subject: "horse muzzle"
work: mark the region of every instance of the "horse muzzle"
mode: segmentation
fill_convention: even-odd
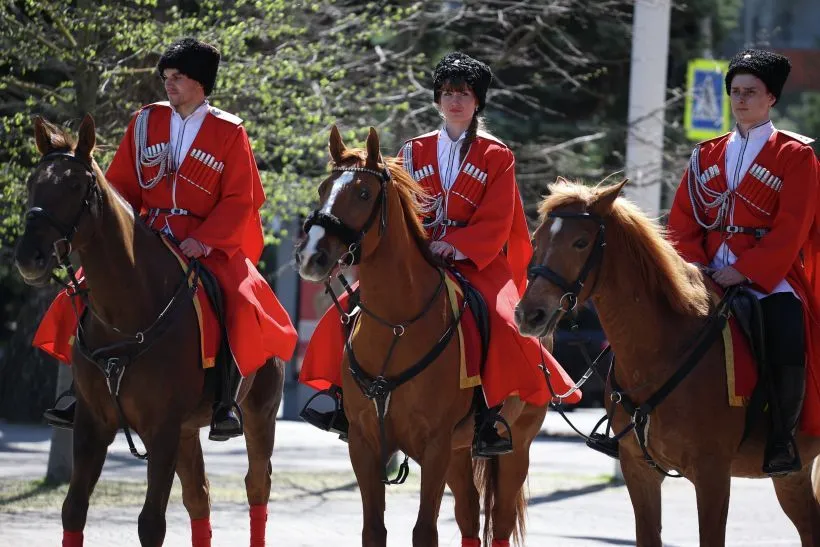
[[[558,321],[558,314],[548,312],[546,307],[538,306],[528,307],[521,302],[516,307],[514,317],[516,324],[521,335],[542,338],[553,332]]]

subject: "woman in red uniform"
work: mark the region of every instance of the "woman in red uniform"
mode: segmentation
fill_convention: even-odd
[[[564,392],[572,383],[561,367],[537,340],[520,336],[513,320],[514,310],[526,286],[526,271],[532,252],[528,228],[515,178],[515,158],[509,148],[493,136],[481,130],[480,114],[485,108],[487,91],[492,80],[492,73],[487,65],[461,53],[450,53],[439,62],[433,74],[434,101],[445,120],[442,128],[407,141],[401,151],[405,168],[428,192],[435,204],[424,223],[431,238],[430,249],[434,254],[453,261],[456,267],[482,294],[489,308],[491,338],[482,382],[487,405],[492,408],[505,403],[499,414],[512,424],[525,403],[544,406],[550,398],[545,379],[539,367],[543,360],[550,368],[556,391]],[[317,389],[330,388],[331,395],[341,397],[341,329],[337,311],[332,307],[322,319],[309,345],[299,380]],[[481,427],[473,446],[475,456],[501,455],[512,450],[510,440],[498,434],[494,427]],[[348,422],[334,413],[305,408],[303,418],[320,428],[344,433]],[[492,411],[487,419],[496,420],[498,416]]]
[[[808,380],[812,396],[807,398],[803,425],[812,435],[820,435],[817,402],[820,389],[813,366],[816,361],[811,342],[818,339],[818,302],[810,281],[817,236],[818,162],[806,136],[775,129],[769,117],[771,107],[777,102],[791,68],[787,57],[763,50],[746,50],[731,59],[725,82],[737,124],[732,132],[697,145],[676,195],[669,219],[670,232],[679,253],[687,260],[698,265],[723,287],[747,283],[760,300],[766,336],[766,352],[772,386],[772,427],[764,457],[763,471],[771,475],[784,474],[802,468],[793,436],[800,415]]]

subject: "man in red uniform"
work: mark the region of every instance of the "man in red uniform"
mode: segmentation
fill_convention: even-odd
[[[223,294],[226,327],[231,352],[241,375],[249,375],[274,356],[289,360],[298,338],[289,317],[256,267],[263,247],[263,237],[258,210],[266,199],[242,119],[211,106],[206,98],[214,88],[220,53],[212,46],[189,37],[172,44],[160,59],[157,68],[169,100],[145,106],[134,115],[106,175],[108,180],[151,228],[169,235],[180,242],[180,249],[187,257],[199,259],[217,279]],[[67,295],[61,292],[41,323],[33,343],[66,362],[70,361],[71,349],[68,337],[76,331],[76,320]],[[233,410],[240,377],[232,367],[230,380],[223,382],[216,399],[210,437],[214,440],[224,440],[242,434],[242,423]],[[73,422],[73,405],[66,409],[49,409],[45,417],[55,425],[70,426]]]
[[[769,118],[770,109],[778,100],[790,70],[790,63],[786,57],[764,50],[746,50],[731,59],[725,82],[737,124],[731,133],[701,143],[694,149],[689,166],[678,189],[669,218],[669,228],[677,249],[686,260],[697,264],[723,287],[747,283],[760,300],[764,318],[766,353],[772,381],[772,426],[764,457],[763,471],[771,475],[784,474],[802,468],[793,436],[800,416],[807,385],[812,395],[820,393],[820,385],[813,369],[817,360],[813,344],[818,338],[818,301],[810,280],[814,249],[817,236],[818,162],[807,137],[776,129]],[[804,410],[803,429],[814,435],[820,434],[816,397],[810,396]]]
[[[434,100],[444,119],[442,128],[407,141],[401,151],[405,169],[428,191],[433,203],[424,224],[431,238],[430,252],[454,262],[456,268],[482,295],[489,308],[490,338],[482,384],[487,407],[501,407],[499,414],[510,424],[519,416],[524,402],[539,406],[547,405],[550,396],[540,365],[544,362],[551,372],[553,385],[557,393],[564,393],[573,382],[537,339],[521,337],[515,325],[514,310],[527,284],[526,272],[532,252],[528,228],[515,178],[515,160],[513,152],[495,137],[482,130],[480,114],[485,109],[487,92],[493,75],[487,65],[462,53],[454,52],[444,57],[435,68],[433,75]],[[321,320],[309,343],[299,380],[319,390],[328,388],[331,395],[340,397],[343,338],[337,309],[333,306]],[[509,453],[513,445],[493,427],[480,426],[473,443],[473,456],[488,457]],[[319,428],[346,434],[347,420],[336,413],[306,408],[301,417]],[[497,419],[495,411],[487,413],[487,423]],[[577,392],[566,400],[574,403],[581,398]]]

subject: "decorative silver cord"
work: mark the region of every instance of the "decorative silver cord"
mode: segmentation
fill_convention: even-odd
[[[151,189],[159,183],[168,171],[169,151],[168,143],[164,143],[155,147],[147,148],[147,142],[148,120],[150,109],[145,107],[138,115],[135,123],[134,134],[136,165],[136,169],[139,185],[144,189]],[[154,167],[159,165],[159,170],[156,176],[147,182],[144,182],[142,176],[142,167]]]

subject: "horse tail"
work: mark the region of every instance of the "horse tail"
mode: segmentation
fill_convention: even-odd
[[[493,509],[499,482],[499,460],[497,456],[487,459],[474,460],[474,475],[480,498],[483,502],[483,508],[485,517],[483,533],[483,544],[487,546],[491,545],[492,539]],[[526,502],[523,483],[517,492],[514,502],[515,518],[516,522],[512,534],[512,544],[521,546],[526,532]]]

